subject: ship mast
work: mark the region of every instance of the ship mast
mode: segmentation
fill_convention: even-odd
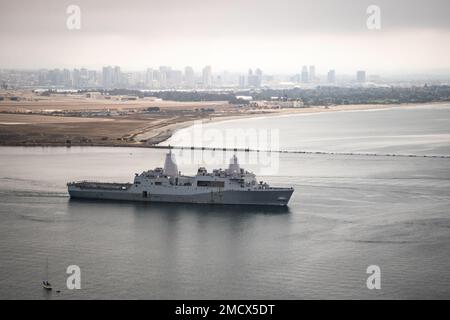
[[[169,151],[166,155],[164,167],[164,174],[168,176],[172,176],[174,177],[178,176],[178,168],[175,160],[175,156],[171,151],[171,149],[169,149]]]
[[[228,170],[229,170],[229,174],[232,175],[239,174],[240,172],[240,167],[238,161],[238,157],[237,159],[236,155],[233,155],[233,157],[231,159]]]

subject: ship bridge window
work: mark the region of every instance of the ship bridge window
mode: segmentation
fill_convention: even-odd
[[[157,185],[162,185],[162,182],[158,181],[153,184]]]
[[[203,181],[199,180],[201,181],[197,181],[197,186],[202,187],[224,187],[224,182],[222,181]]]

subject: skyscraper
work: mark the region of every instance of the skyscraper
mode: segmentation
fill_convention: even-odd
[[[309,80],[313,82],[316,80],[315,67],[314,65],[310,65],[309,68]]]
[[[159,69],[159,83],[161,88],[166,88],[168,85],[168,77],[169,79],[168,73],[170,72],[171,68],[172,67],[166,66],[160,66]]]
[[[110,88],[112,87],[113,79],[113,70],[111,66],[104,66],[102,70],[102,84],[103,88]],[[75,84],[74,85],[75,87]]]
[[[49,70],[48,75],[48,80],[49,80],[51,85],[57,86],[61,84],[62,74],[59,69],[52,69],[54,70]]]
[[[72,76],[72,84],[74,88],[79,88],[81,83],[81,77],[80,70],[78,69],[73,69]]]
[[[301,82],[306,83],[309,81],[308,71],[307,66],[303,66],[301,74]]]
[[[329,70],[327,76],[327,81],[330,83],[335,83],[336,79],[335,70]]]
[[[262,82],[263,73],[261,69],[257,68],[255,72],[255,87],[260,87]]]
[[[261,69],[257,68],[254,73],[251,68],[250,70],[249,68],[248,74],[248,78],[247,82],[248,86],[253,87],[261,87],[262,75],[263,74]]]
[[[122,83],[122,77],[121,70],[119,66],[115,66],[114,68],[113,75],[113,81],[112,85],[117,88],[118,87],[120,87]]]
[[[64,69],[63,72],[63,85],[67,88],[72,87],[72,82],[70,70],[66,69]]]
[[[159,70],[153,70],[153,83],[152,88],[161,88],[161,85],[160,80],[161,76]]]
[[[84,88],[88,86],[88,70],[85,68],[81,68],[80,71],[79,87]]]
[[[366,72],[363,70],[358,70],[356,74],[356,78],[357,82],[362,83],[366,82]]]
[[[153,88],[154,86],[154,73],[152,68],[147,68],[146,73],[145,83],[147,88]]]
[[[185,87],[190,88],[195,88],[195,74],[193,68],[189,66],[186,66],[185,69],[185,73],[184,77]]]
[[[92,87],[97,86],[97,72],[94,70],[89,70],[88,73],[88,85]]]
[[[177,88],[181,86],[183,78],[183,75],[181,71],[179,70],[169,70],[168,75],[168,86],[172,88]]]
[[[211,66],[206,66],[203,68],[202,79],[203,87],[206,88],[211,88],[212,86],[212,70]]]

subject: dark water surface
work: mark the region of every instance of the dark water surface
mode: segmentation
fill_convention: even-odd
[[[121,148],[41,148],[1,147],[0,155],[0,298],[59,299],[146,298],[155,299],[266,298],[271,299],[336,298],[450,298],[450,159],[386,157],[280,154],[276,172],[261,178],[275,185],[293,186],[296,190],[287,209],[232,206],[153,204],[69,200],[65,186],[66,181],[86,179],[112,181],[130,181],[135,172],[161,165],[165,151],[161,150]],[[377,111],[376,130],[389,132],[403,125],[404,134],[425,136],[423,146],[415,142],[413,147],[399,147],[399,151],[410,152],[425,150],[444,155],[449,146],[440,139],[450,131],[450,109],[441,108],[432,116],[428,107],[421,110]],[[345,113],[324,115],[303,116],[301,122],[321,121],[322,136],[329,136],[329,132]],[[66,267],[73,264],[80,266],[82,274],[81,290],[67,290],[66,285]],[[374,264],[381,268],[381,290],[368,290],[366,286],[366,267]],[[357,140],[354,150],[347,138],[344,149],[354,151],[364,149],[360,132],[370,130],[367,125],[350,128],[351,122],[346,120],[346,128]],[[61,293],[44,293],[40,283],[44,276],[47,257],[49,261],[50,280]],[[191,175],[199,163],[179,164],[182,171]],[[370,117],[375,113],[361,112],[354,117]],[[294,147],[295,142],[284,138],[282,144]],[[390,151],[395,150],[390,138],[385,138]],[[367,138],[369,149],[373,150],[373,138]],[[328,147],[341,151],[337,142]],[[321,150],[326,148],[325,139],[321,139]],[[429,123],[439,123],[434,132]],[[257,170],[257,166],[250,163],[246,167]],[[430,144],[437,133],[441,137]]]

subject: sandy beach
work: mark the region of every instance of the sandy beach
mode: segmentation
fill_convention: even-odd
[[[152,144],[158,144],[170,138],[176,131],[193,125],[196,120],[201,120],[205,123],[211,123],[225,121],[229,121],[242,118],[273,117],[286,116],[300,114],[308,114],[330,112],[355,111],[374,110],[404,107],[413,107],[415,104],[392,104],[378,105],[366,104],[364,105],[342,105],[329,107],[319,106],[304,108],[297,108],[275,109],[268,110],[250,113],[242,113],[238,115],[232,115],[217,117],[213,117],[205,119],[198,119],[185,121],[181,121],[171,124],[167,124],[159,128],[141,133],[135,136],[136,140],[143,139],[149,139],[148,141]],[[431,103],[435,105],[440,103]]]

